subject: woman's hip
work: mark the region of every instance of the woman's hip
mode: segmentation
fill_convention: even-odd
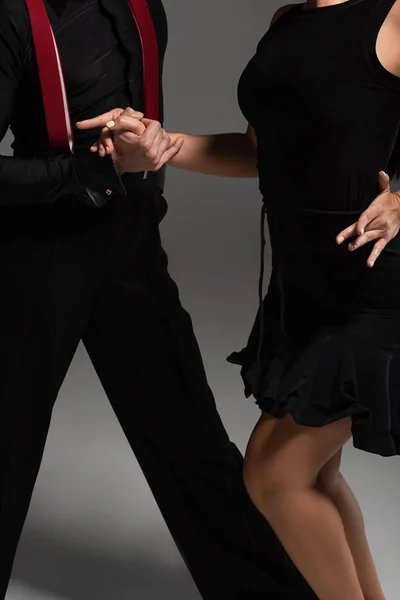
[[[269,293],[277,297],[281,312],[285,312],[285,320],[290,328],[303,329],[313,323],[317,326],[343,325],[367,332],[374,337],[400,344],[400,236],[393,239],[387,246],[373,267],[368,267],[366,262],[373,246],[367,245],[354,252],[349,251],[347,245],[337,246],[336,236],[343,229],[357,220],[357,214],[325,211],[315,211],[281,208],[275,205],[266,205],[272,250],[273,274]]]

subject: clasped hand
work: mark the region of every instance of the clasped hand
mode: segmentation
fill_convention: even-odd
[[[121,173],[128,172],[157,171],[174,157],[180,151],[185,138],[178,138],[173,142],[159,122],[144,118],[143,114],[128,107],[127,109],[118,108],[94,118],[76,124],[78,129],[85,129],[102,128],[99,140],[91,148],[91,152],[98,152],[100,156],[111,155],[117,167]]]

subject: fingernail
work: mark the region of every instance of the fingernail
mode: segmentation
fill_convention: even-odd
[[[106,147],[106,151],[108,155],[110,152],[110,148],[108,147]]]
[[[363,227],[360,231],[360,235],[363,235],[365,230],[364,229]]]
[[[369,263],[369,267],[372,268],[374,265],[374,261],[370,261]]]
[[[343,243],[344,239],[344,237],[342,236],[340,236],[337,241],[338,246],[339,245]]]
[[[106,124],[107,128],[113,128],[115,125],[115,121],[112,120],[110,121]]]

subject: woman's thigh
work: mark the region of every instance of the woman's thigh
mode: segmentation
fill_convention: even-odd
[[[251,486],[262,487],[264,491],[282,489],[299,489],[315,485],[319,473],[330,461],[333,469],[335,457],[340,457],[340,450],[351,437],[351,419],[347,418],[319,428],[308,427],[297,424],[290,414],[281,419],[273,420],[266,418],[259,422],[252,434],[246,453],[245,468],[245,479]]]

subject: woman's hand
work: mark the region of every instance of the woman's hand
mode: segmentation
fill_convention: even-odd
[[[99,152],[100,156],[111,154],[117,167],[122,173],[129,172],[154,171],[158,170],[179,152],[183,143],[183,138],[178,138],[173,144],[169,135],[165,132],[160,123],[143,118],[143,113],[139,113],[130,108],[124,110],[116,109],[92,119],[76,124],[79,129],[103,128],[98,142],[92,146],[91,151]]]
[[[349,245],[349,250],[354,251],[368,243],[375,240],[375,244],[367,262],[368,267],[373,267],[377,259],[389,241],[393,239],[398,233],[400,229],[400,194],[391,192],[389,176],[382,171],[379,174],[379,181],[381,193],[377,197],[363,213],[357,222],[344,230],[337,236],[336,241],[340,245],[346,240],[356,237]]]

